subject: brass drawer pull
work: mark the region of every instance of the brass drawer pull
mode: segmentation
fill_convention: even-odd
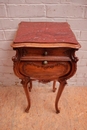
[[[48,64],[48,61],[43,61],[44,66],[45,65]]]
[[[44,54],[46,57],[48,54],[48,52],[46,50]]]

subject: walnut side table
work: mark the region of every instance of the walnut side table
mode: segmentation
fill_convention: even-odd
[[[28,103],[28,105],[25,111],[28,112],[31,104],[30,100],[29,91],[31,91],[32,85],[32,80],[37,80],[46,83],[52,81],[53,81],[53,91],[56,91],[55,84],[57,80],[60,83],[55,102],[55,108],[57,113],[59,113],[58,104],[60,97],[65,86],[67,82],[67,79],[71,78],[75,73],[77,68],[77,63],[78,59],[79,58],[75,57],[75,51],[76,51],[81,47],[79,43],[77,41],[68,23],[66,22],[61,23],[55,22],[21,22],[19,25],[19,27],[15,38],[11,46],[12,46],[15,51],[16,51],[16,55],[12,58],[14,64],[13,67],[15,74],[22,80],[21,83],[23,84],[23,88],[24,88]],[[28,88],[28,83],[30,83],[30,85]]]

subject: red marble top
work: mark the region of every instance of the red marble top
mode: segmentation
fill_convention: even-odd
[[[75,36],[70,28],[69,24],[66,22],[60,23],[62,22],[21,22],[19,25],[18,32],[17,30],[16,38],[14,40],[14,44],[23,43],[67,43],[78,44],[78,42],[75,37]]]

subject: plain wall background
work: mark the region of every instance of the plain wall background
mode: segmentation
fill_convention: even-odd
[[[15,53],[10,46],[15,36],[17,30],[18,24],[22,21],[40,21],[65,22],[65,21],[69,23],[77,39],[81,45],[82,46],[81,49],[75,54],[79,57],[79,61],[77,67],[77,71],[75,75],[69,80],[68,81],[68,85],[71,86],[87,86],[87,0],[0,0],[0,84],[4,86],[13,85],[18,85],[20,84],[20,80],[14,75],[13,68],[13,64],[11,59],[15,54]],[[35,84],[37,83],[36,81]]]

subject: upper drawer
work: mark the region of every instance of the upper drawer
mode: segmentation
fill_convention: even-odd
[[[69,48],[23,48],[22,51],[22,56],[68,56],[69,50]]]

